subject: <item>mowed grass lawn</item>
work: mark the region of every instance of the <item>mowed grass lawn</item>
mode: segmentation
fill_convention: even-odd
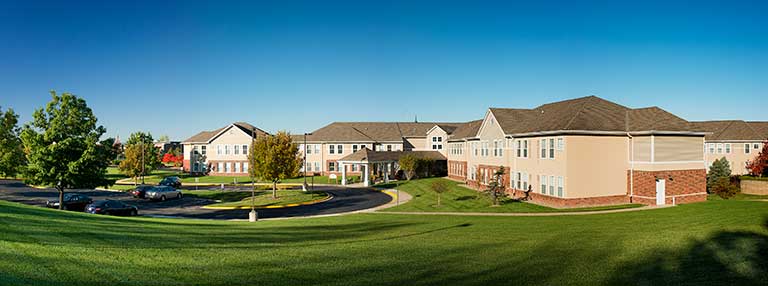
[[[253,203],[256,207],[262,208],[271,206],[301,203],[327,198],[329,196],[324,192],[305,192],[301,190],[277,190],[278,197],[273,199],[272,191],[266,191],[260,190],[255,192]],[[185,196],[205,198],[215,200],[219,200],[222,202],[208,205],[210,207],[250,207],[252,203],[251,197],[251,192],[245,191],[216,191],[202,190],[198,191],[190,190],[184,190],[183,193]]]
[[[0,201],[0,285],[96,284],[107,285],[168,285],[191,284],[243,285],[627,285],[764,285],[768,278],[768,203],[752,201],[712,201],[661,209],[598,215],[542,217],[479,217],[364,214],[308,219],[262,221],[255,223],[197,220],[109,217],[51,210]]]
[[[545,212],[564,212],[587,211],[632,208],[642,206],[638,204],[630,204],[607,206],[580,208],[559,209],[542,206],[531,203],[522,202],[506,198],[501,203],[499,206],[493,206],[492,201],[485,195],[474,190],[460,186],[458,182],[442,178],[428,178],[395,183],[378,185],[381,187],[394,188],[407,193],[413,197],[410,202],[391,208],[386,209],[383,211],[414,212],[503,212],[522,213]],[[442,194],[441,205],[437,207],[437,194],[432,191],[432,183],[436,181],[442,181],[449,185],[450,191]]]

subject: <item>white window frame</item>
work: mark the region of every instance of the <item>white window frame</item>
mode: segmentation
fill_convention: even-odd
[[[337,154],[343,154],[343,145],[337,145]]]
[[[220,144],[217,144],[216,147],[217,151],[217,155],[222,155],[223,152],[222,147]]]
[[[223,173],[224,169],[224,163],[222,162],[218,162],[217,167],[217,172],[222,173]]]
[[[240,173],[240,162],[235,162],[234,165],[234,173]]]
[[[750,154],[751,146],[751,144],[749,143],[745,143],[744,148],[744,153],[746,154]]]
[[[555,157],[555,139],[553,138],[549,138],[549,150],[549,159],[554,159]]]
[[[725,154],[730,154],[732,150],[731,147],[732,147],[731,143],[726,143],[724,144],[725,150]]]
[[[232,169],[232,165],[231,164],[233,163],[229,162],[226,162],[225,165],[225,173],[231,173]]]
[[[540,175],[540,193],[543,194],[547,194],[547,176],[545,175]]]
[[[305,147],[305,153],[308,154],[312,154],[312,146],[311,144],[307,144]]]
[[[722,147],[724,147],[722,143],[718,143],[716,144],[717,148],[717,154],[722,154],[724,150],[724,148]]]
[[[234,145],[233,146],[233,154],[235,155],[239,155],[240,153],[240,145],[236,144]]]
[[[555,194],[555,176],[551,175],[549,177],[549,192],[550,196],[554,196]]]
[[[329,154],[335,154],[335,145],[330,145],[327,147],[329,147],[328,152],[329,150]]]
[[[564,179],[562,176],[558,176],[557,179],[557,196],[559,197],[563,197],[565,196],[564,189]]]
[[[564,138],[562,137],[558,137],[557,140],[557,150],[559,151],[563,151],[564,149]]]
[[[547,157],[547,139],[540,139],[540,147],[539,145],[540,153],[540,158],[542,159],[546,159]]]
[[[709,154],[715,154],[716,148],[716,144],[714,143],[708,143],[708,146]]]

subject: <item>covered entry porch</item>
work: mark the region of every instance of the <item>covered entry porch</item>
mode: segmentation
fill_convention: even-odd
[[[339,168],[341,171],[341,181],[343,186],[347,184],[347,166],[357,166],[361,169],[361,174],[364,186],[371,186],[372,177],[381,178],[384,184],[392,180],[399,170],[398,162],[401,157],[408,154],[413,155],[419,158],[430,159],[434,161],[444,161],[447,159],[442,154],[436,151],[373,151],[367,148],[364,148],[352,154],[346,156],[338,160]]]

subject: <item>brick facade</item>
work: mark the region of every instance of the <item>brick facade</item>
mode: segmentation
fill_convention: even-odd
[[[455,180],[464,181],[468,180],[467,171],[467,162],[463,161],[448,161],[448,177]]]
[[[656,205],[656,179],[665,179],[665,204],[675,204],[705,201],[707,197],[706,190],[706,169],[693,169],[691,170],[676,170],[654,171],[627,171],[628,181],[627,192],[630,196],[630,188],[633,188],[630,202],[651,205]],[[632,180],[633,185],[628,184]]]

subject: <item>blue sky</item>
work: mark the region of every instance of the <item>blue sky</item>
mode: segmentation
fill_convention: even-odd
[[[13,108],[28,122],[34,109],[42,106],[50,99],[48,91],[70,92],[85,98],[111,136],[141,130],[182,140],[199,131],[214,129],[235,121],[248,121],[270,132],[285,130],[297,133],[313,130],[334,121],[411,121],[417,114],[420,121],[463,121],[481,118],[488,106],[528,108],[548,102],[594,94],[630,107],[659,106],[689,120],[730,119],[767,120],[765,99],[768,86],[768,2],[704,1],[676,2],[614,1],[523,3],[474,1],[277,1],[273,2],[191,1],[168,2],[158,1],[18,1],[0,3],[0,106]]]

